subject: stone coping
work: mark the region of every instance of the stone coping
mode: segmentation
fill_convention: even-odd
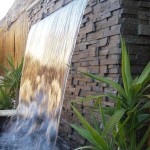
[[[39,3],[41,2],[41,0],[37,0],[33,2],[26,10],[28,12]]]
[[[17,115],[17,110],[15,109],[11,110],[0,110],[0,117],[8,117],[12,116]]]

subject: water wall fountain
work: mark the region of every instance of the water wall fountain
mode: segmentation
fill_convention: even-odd
[[[138,75],[149,60],[150,56],[149,50],[150,48],[150,34],[148,31],[150,24],[148,15],[150,7],[148,0],[137,1],[133,0],[126,0],[122,1],[118,0],[89,0],[88,4],[85,11],[77,41],[71,62],[71,65],[82,71],[87,71],[92,73],[110,78],[118,82],[121,80],[120,69],[120,55],[121,51],[120,46],[120,33],[125,37],[127,46],[131,54],[133,73]],[[23,47],[22,40],[26,42],[26,28],[28,28],[27,23],[29,23],[29,27],[33,26],[36,23],[57,11],[58,10],[74,0],[36,0],[39,2],[29,7],[34,0],[16,0],[18,4],[7,16],[7,20],[0,22],[0,28],[7,25],[7,30],[4,34],[0,32],[0,61],[15,47],[16,51],[16,59],[21,58],[19,53],[23,54],[25,48]],[[68,142],[65,146],[64,150],[68,150],[76,148],[79,146],[88,144],[86,140],[81,138],[74,130],[72,130],[69,123],[80,123],[71,109],[70,102],[73,99],[78,99],[85,96],[94,95],[105,92],[110,91],[115,93],[112,88],[107,86],[106,84],[102,84],[84,77],[74,71],[70,71],[69,74],[67,83],[62,111],[60,120],[59,133],[59,137]],[[83,103],[82,105],[77,105],[89,122],[91,121],[90,113],[86,109],[87,103]],[[111,101],[107,100],[103,103],[112,108],[114,105]],[[12,41],[15,28],[15,42]],[[9,140],[0,140],[0,142],[4,143]],[[19,17],[21,13],[24,16]],[[25,18],[25,24],[22,18]],[[12,28],[13,30],[12,34],[10,33]],[[11,22],[12,25],[6,24]],[[18,17],[13,17],[17,15]]]
[[[25,149],[36,150],[46,150],[53,149],[56,141],[58,131],[59,121],[63,100],[66,83],[67,78],[71,59],[77,36],[82,18],[87,2],[87,0],[75,0],[52,14],[43,20],[33,26],[30,30],[29,34],[26,48],[24,65],[21,82],[19,101],[18,112],[17,120],[16,121],[11,128],[10,133],[4,134],[2,139],[5,139],[7,145],[14,145],[13,142],[15,142],[15,149],[21,150]],[[8,144],[8,138],[11,138],[11,142]]]

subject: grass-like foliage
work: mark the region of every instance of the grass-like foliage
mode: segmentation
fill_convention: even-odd
[[[21,75],[23,66],[23,58],[20,64],[16,66],[15,65],[13,61],[12,57],[8,56],[10,57],[6,58],[8,64],[9,65],[5,66],[1,64],[0,63],[0,67],[5,71],[5,73],[4,77],[0,79],[0,109],[8,109],[13,108],[12,100],[16,99],[16,93],[19,88],[20,84]]]
[[[92,97],[92,96],[78,100],[73,102],[82,102],[94,99],[98,99],[92,108],[100,111],[101,118],[103,126],[105,126],[101,130],[98,123],[94,117],[96,127],[92,127],[82,116],[76,109],[73,105],[72,107],[76,115],[77,115],[83,126],[83,128],[73,124],[71,126],[81,135],[85,138],[90,142],[92,146],[86,147],[84,148],[88,148],[100,150],[118,150],[116,149],[125,150],[141,150],[146,142],[150,133],[150,128],[147,127],[148,123],[150,119],[150,113],[146,110],[150,108],[150,100],[149,102],[150,95],[146,94],[150,86],[149,82],[150,80],[150,61],[147,65],[141,74],[141,75],[133,79],[131,73],[130,64],[130,60],[129,56],[124,39],[122,39],[122,77],[123,85],[115,82],[112,80],[105,77],[94,75],[89,73],[81,72],[84,75],[96,80],[100,82],[106,83],[117,91],[118,94],[107,93],[103,95],[111,100],[116,104],[114,108],[108,107],[102,107],[101,103],[100,96]],[[142,137],[140,141],[137,141],[138,137],[137,136],[137,132],[141,130],[146,127],[148,128]],[[107,121],[105,117],[107,114],[111,117]],[[149,150],[150,148],[146,149]]]
[[[6,109],[12,109],[13,108],[12,101],[11,96],[10,98],[10,93],[9,89],[8,89],[5,87],[0,87],[0,108],[1,110]]]

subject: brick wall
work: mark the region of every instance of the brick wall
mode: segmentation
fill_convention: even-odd
[[[150,1],[148,0],[123,0],[122,3],[123,10],[122,17],[121,33],[122,33],[125,39],[131,56],[132,64],[132,73],[135,74],[139,74],[143,69],[143,68],[147,63],[150,59]]]

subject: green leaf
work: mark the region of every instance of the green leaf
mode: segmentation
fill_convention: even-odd
[[[116,134],[113,136],[118,140],[116,141],[120,143],[118,143],[120,148],[121,149],[127,149],[127,144],[125,139],[125,135],[126,133],[124,129],[123,127],[122,130],[118,131],[120,132],[116,131]],[[117,130],[118,128],[119,130],[122,125],[120,121],[117,125]],[[117,136],[116,137],[116,135],[117,135]]]
[[[107,97],[114,101],[115,102],[117,102],[118,98],[119,100],[118,96],[115,95],[110,93],[107,93],[105,94],[106,96]]]
[[[141,90],[142,86],[142,84],[140,83],[136,83],[138,84],[132,84],[132,85],[129,89],[130,94],[132,92],[133,92],[132,95],[133,96],[137,95],[140,90]]]
[[[123,105],[125,109],[128,108],[128,104],[126,100],[127,99],[122,98],[124,97],[120,98],[118,95],[114,95],[110,93],[106,93],[105,95],[111,100],[115,101],[116,102],[120,101],[122,105]]]
[[[7,59],[6,57],[7,61],[11,67],[12,71],[16,70],[15,69],[15,68],[12,57],[10,56],[9,55]]]
[[[102,123],[105,128],[106,125],[106,121],[105,116],[101,102],[101,100],[99,104],[101,119],[102,119]]]
[[[122,67],[121,65],[122,71],[122,77],[124,88],[127,94],[128,90],[128,86],[127,79],[125,72],[125,57],[124,55],[125,51],[123,38],[121,42],[122,42]]]
[[[135,150],[136,148],[136,135],[135,131],[132,131],[131,134],[131,140],[130,138],[131,142],[129,146],[131,150]]]
[[[130,62],[129,55],[127,52],[126,43],[125,45],[125,41],[122,37],[121,39],[122,47],[122,77],[124,85],[124,87],[127,95],[128,93],[129,95],[128,90],[131,84],[132,79],[131,76]]]
[[[148,86],[144,87],[141,88],[141,91],[133,98],[137,99],[136,102],[139,101],[141,100],[139,99],[144,99],[142,100],[146,99],[150,99],[145,95],[145,92],[150,88],[149,84]]]
[[[84,98],[78,99],[80,100],[76,100],[70,101],[74,103],[75,103],[89,101],[94,99],[98,99],[104,97],[104,95],[99,95],[95,96],[89,96]]]
[[[147,102],[142,106],[140,110],[147,109],[149,109],[150,107],[150,101]]]
[[[144,96],[150,99],[150,95],[146,95]]]
[[[150,114],[142,114],[140,113],[137,117],[139,122],[141,122],[150,118]]]
[[[112,107],[104,107],[103,110],[104,108],[104,113],[110,116],[112,116],[114,113],[116,108]]]
[[[82,116],[77,110],[76,108],[72,106],[73,109],[75,113],[85,128],[91,135],[94,141],[95,145],[96,146],[101,149],[105,150],[109,150],[108,146],[104,139],[103,138],[96,130],[91,127],[91,126]]]
[[[99,109],[100,98],[98,98],[92,107],[93,107],[93,109],[99,108],[97,109]]]
[[[146,126],[150,120],[150,117],[146,118],[140,122],[137,122],[135,126],[136,130],[139,130],[145,127],[146,127]]]
[[[88,131],[83,128],[78,126],[74,124],[71,124],[71,127],[75,129],[78,133],[86,139],[93,144],[94,144],[93,138],[92,137]]]
[[[103,134],[104,138],[108,133],[109,135],[110,131],[112,131],[116,126],[120,120],[123,116],[125,112],[125,110],[121,109],[123,110],[120,110],[116,111],[114,115],[110,118],[106,125],[104,129]]]
[[[137,84],[137,82],[139,77],[137,76],[136,78],[132,80],[132,84]]]
[[[103,82],[108,84],[118,91],[119,93],[125,97],[126,97],[126,95],[123,89],[120,84],[117,83],[105,77],[97,76],[98,75],[93,75],[89,73],[82,72],[78,71],[83,74],[84,74],[84,75],[89,77],[98,81]]]
[[[5,72],[7,74],[10,72],[9,69],[1,64],[0,65],[0,66]]]
[[[142,82],[142,85],[143,87],[149,83],[150,79],[150,73],[147,77],[148,78],[144,78],[146,79]]]
[[[100,125],[96,119],[93,114],[93,112],[91,112],[91,116],[96,130],[96,132],[97,130],[100,135],[101,133]]]
[[[150,73],[150,60],[149,62],[143,71],[139,78],[137,82],[140,83],[141,83],[147,78]]]
[[[96,150],[100,150],[96,148],[91,146],[85,146],[75,149],[76,150],[89,149]]]
[[[141,150],[144,145],[146,142],[149,136],[150,132],[150,126],[144,135],[142,139],[138,145],[137,148],[137,150]]]

